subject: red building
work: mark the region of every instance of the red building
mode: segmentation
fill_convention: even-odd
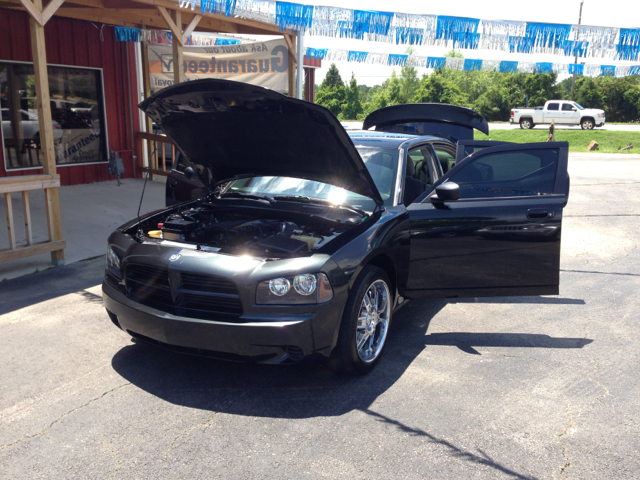
[[[134,171],[133,158],[136,157],[135,175],[141,176],[142,164],[140,153],[140,142],[135,139],[140,125],[138,108],[135,51],[136,44],[116,41],[113,26],[55,16],[45,25],[45,35],[55,139],[57,172],[63,186],[115,179],[107,173],[107,161],[112,150],[124,159],[125,177],[132,177]],[[23,11],[0,9],[0,103],[2,107],[3,147],[0,153],[0,177],[42,174],[41,160],[36,137],[37,113],[34,107],[30,88],[33,71],[29,15]],[[17,142],[11,139],[20,137],[13,135],[10,114],[11,106],[21,108],[23,141]],[[9,98],[10,89],[20,98]],[[10,80],[17,84],[11,88]]]

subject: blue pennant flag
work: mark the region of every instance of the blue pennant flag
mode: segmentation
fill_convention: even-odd
[[[532,53],[533,48],[535,44],[535,38],[523,37],[509,37],[515,39],[515,47],[513,50],[510,45],[510,50],[513,54],[514,50],[518,53]]]
[[[573,41],[567,40],[562,43],[561,49],[563,49],[565,56],[570,56],[587,57],[587,51],[589,46],[589,42],[581,41]]]
[[[619,44],[615,46],[617,51],[616,59],[621,60],[634,61],[638,61],[640,56],[640,46],[626,45]]]
[[[479,24],[480,19],[446,16],[437,16],[436,39],[454,40],[454,33],[477,33],[477,29]]]
[[[546,48],[560,48],[565,41],[567,40],[571,30],[571,25],[559,24],[535,23],[526,23],[526,29],[525,38],[534,39],[534,44],[539,47]]]
[[[115,32],[116,40],[119,41],[140,42],[141,38],[141,29],[137,28],[124,27],[114,26]]]
[[[620,37],[619,44],[621,45],[640,46],[640,29],[634,29],[620,28]]]
[[[584,75],[584,65],[582,64],[569,64],[568,67],[568,73],[571,74]]]
[[[601,76],[615,76],[616,71],[616,67],[612,65],[601,65],[600,70],[601,68]]]
[[[348,57],[347,61],[352,62],[358,62],[360,63],[365,62],[368,56],[368,52],[354,51],[349,51],[348,53]]]
[[[364,11],[362,10],[353,10],[354,16],[353,24],[351,27],[351,35],[345,35],[358,39],[363,39],[365,34],[388,35],[394,15],[394,13],[390,12]]]
[[[629,75],[640,75],[640,65],[634,65],[629,68]]]
[[[216,38],[216,45],[219,45],[223,46],[228,45],[233,45],[240,44],[240,40],[234,39],[222,39],[218,38],[217,40]]]
[[[553,74],[553,64],[549,62],[537,62],[535,68],[535,73]]]
[[[444,57],[428,57],[427,60],[426,64],[426,68],[441,69],[445,67],[446,62],[446,58]]]
[[[406,62],[408,58],[408,55],[393,54],[389,54],[388,59],[388,64],[391,66],[405,66]]]
[[[276,1],[276,22],[281,32],[301,33],[312,26],[314,5],[305,5],[293,3]]]
[[[458,32],[453,34],[453,44],[454,48],[467,49],[478,49],[480,34],[474,33],[470,33]]]
[[[236,0],[201,0],[201,14],[212,13],[218,15],[224,15],[228,17],[233,16],[235,12]]]
[[[517,61],[501,61],[499,71],[503,73],[517,73],[518,63]]]
[[[423,43],[424,37],[424,29],[419,28],[405,27],[396,27],[395,30],[396,34],[395,39],[395,44],[400,44],[419,45]]]
[[[482,66],[482,60],[476,59],[465,59],[464,61],[464,65],[463,70],[466,71],[477,71],[481,70]]]
[[[312,58],[324,60],[327,54],[328,50],[329,49],[317,49],[309,47],[306,48],[305,56],[308,58]]]

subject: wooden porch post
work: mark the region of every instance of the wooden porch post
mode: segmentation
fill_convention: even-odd
[[[35,76],[36,104],[38,113],[42,159],[44,174],[56,175],[56,162],[54,149],[52,119],[46,55],[44,26],[31,15],[30,22],[32,52]],[[52,241],[63,240],[62,232],[58,188],[46,188],[47,202],[50,206],[52,214],[50,220],[49,230],[53,235]],[[51,251],[51,258],[54,265],[64,265],[64,250]],[[33,4],[38,12],[42,12],[42,0],[34,0]],[[50,2],[58,5],[63,2]]]
[[[182,18],[180,10],[177,9],[172,12],[172,16],[177,29],[180,33],[180,37],[178,39],[174,34],[172,40],[173,63],[174,69],[174,83],[180,83],[184,81],[184,59],[182,39]]]

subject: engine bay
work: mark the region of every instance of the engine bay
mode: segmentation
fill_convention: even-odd
[[[262,212],[258,215],[251,215],[238,209],[223,209],[205,205],[184,208],[169,214],[157,215],[145,221],[138,235],[142,241],[182,243],[204,251],[235,253],[244,253],[269,257],[295,256],[317,250],[348,229],[352,226],[310,215],[302,217],[308,220],[303,223],[297,217],[294,222],[286,212]]]

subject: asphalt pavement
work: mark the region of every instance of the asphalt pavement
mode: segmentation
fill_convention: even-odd
[[[111,324],[102,305],[100,285],[105,260],[101,258],[0,282],[0,478],[99,478],[344,479],[540,478],[611,479],[638,478],[640,470],[640,248],[640,155],[571,155],[571,197],[564,215],[560,296],[413,301],[394,316],[385,355],[373,373],[358,378],[339,376],[322,367],[244,365],[178,355],[131,342],[130,338]]]

